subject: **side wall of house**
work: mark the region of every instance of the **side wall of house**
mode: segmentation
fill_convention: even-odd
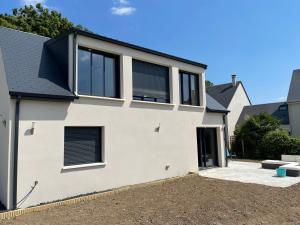
[[[289,114],[290,124],[291,134],[295,136],[300,136],[300,103],[289,103]]]
[[[228,114],[228,136],[230,137],[234,135],[235,127],[236,129],[236,124],[244,107],[250,105],[249,99],[248,98],[241,84],[239,84],[239,87],[238,87],[234,96],[228,107],[228,109],[230,112]]]
[[[4,65],[2,59],[2,54],[0,48],[0,200],[6,207],[8,200],[8,184],[9,150],[9,144],[10,134],[9,136],[10,128],[10,99],[7,85]]]

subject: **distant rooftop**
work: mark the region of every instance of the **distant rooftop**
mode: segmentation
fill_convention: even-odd
[[[286,102],[276,102],[278,103],[273,103],[263,104],[257,105],[245,106],[241,114],[237,123],[237,126],[241,125],[244,122],[250,117],[254,115],[258,115],[261,113],[266,113],[270,114],[276,118],[279,119],[282,125],[287,125],[289,124],[289,120],[288,105]]]
[[[298,70],[294,70],[293,73],[291,81],[288,95],[287,102],[291,103],[292,102],[300,102],[300,69],[296,69]]]

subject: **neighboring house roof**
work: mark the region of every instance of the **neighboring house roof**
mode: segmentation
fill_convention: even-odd
[[[276,102],[278,103],[273,103],[256,105],[246,106],[244,107],[242,112],[237,123],[237,126],[239,126],[251,116],[255,115],[259,115],[261,113],[266,113],[270,114],[280,120],[281,124],[284,125],[288,125],[289,123],[289,119],[288,104],[285,102]]]
[[[37,35],[19,31],[2,27],[0,27],[0,48],[2,53],[8,87],[11,96],[15,96],[20,95],[25,96],[29,96],[33,95],[42,97],[45,96],[50,96],[54,98],[74,98],[68,87],[68,74],[64,74],[55,60],[46,48],[44,44],[49,38]]]
[[[212,97],[208,94],[206,92],[206,98],[207,110],[208,112],[225,113],[230,112],[225,108],[218,102]]]
[[[220,104],[222,104],[227,109],[239,85],[242,85],[243,88],[248,98],[250,103],[252,103],[251,102],[246,91],[241,81],[239,81],[235,84],[237,85],[233,85],[232,83],[221,84],[219,85],[215,85],[207,89],[207,93],[217,100]]]
[[[293,73],[290,85],[287,101],[288,103],[295,102],[300,102],[300,69],[296,70],[294,70]]]

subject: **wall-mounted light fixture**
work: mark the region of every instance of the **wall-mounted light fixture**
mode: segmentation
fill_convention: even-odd
[[[156,128],[155,127],[155,132],[159,132],[160,130],[161,125],[160,122]]]
[[[2,123],[5,128],[6,126],[6,121],[4,117],[4,115],[0,114],[0,120]]]
[[[35,134],[34,133],[35,127],[35,122],[32,122],[32,126],[30,132],[31,130],[31,135]]]

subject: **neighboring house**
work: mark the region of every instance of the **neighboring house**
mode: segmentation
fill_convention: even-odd
[[[287,101],[289,109],[289,115],[291,131],[291,134],[296,136],[300,136],[300,70],[298,69],[293,71],[293,73],[288,94]]]
[[[230,83],[215,85],[207,89],[207,93],[210,95],[226,108],[229,112],[227,116],[228,130],[229,139],[230,138],[234,136],[234,134],[235,128],[241,113],[244,107],[247,106],[251,105],[251,102],[246,91],[242,82],[236,80],[236,75],[232,75],[232,82]]]
[[[108,190],[117,187],[184,175],[190,172],[197,172],[200,166],[225,166],[224,141],[224,117],[228,110],[205,93],[205,73],[206,65],[87,32],[73,29],[58,38],[51,39],[37,35],[0,27],[0,192],[0,200],[9,210],[18,207],[22,208],[84,194]],[[242,85],[237,84],[236,90]]]
[[[241,114],[237,123],[237,127],[244,123],[247,120],[252,116],[261,114],[262,113],[267,113],[273,116],[279,120],[281,124],[281,127],[289,131],[290,131],[289,112],[288,108],[288,104],[285,102],[276,102],[278,103],[261,104],[257,105],[245,106]]]

